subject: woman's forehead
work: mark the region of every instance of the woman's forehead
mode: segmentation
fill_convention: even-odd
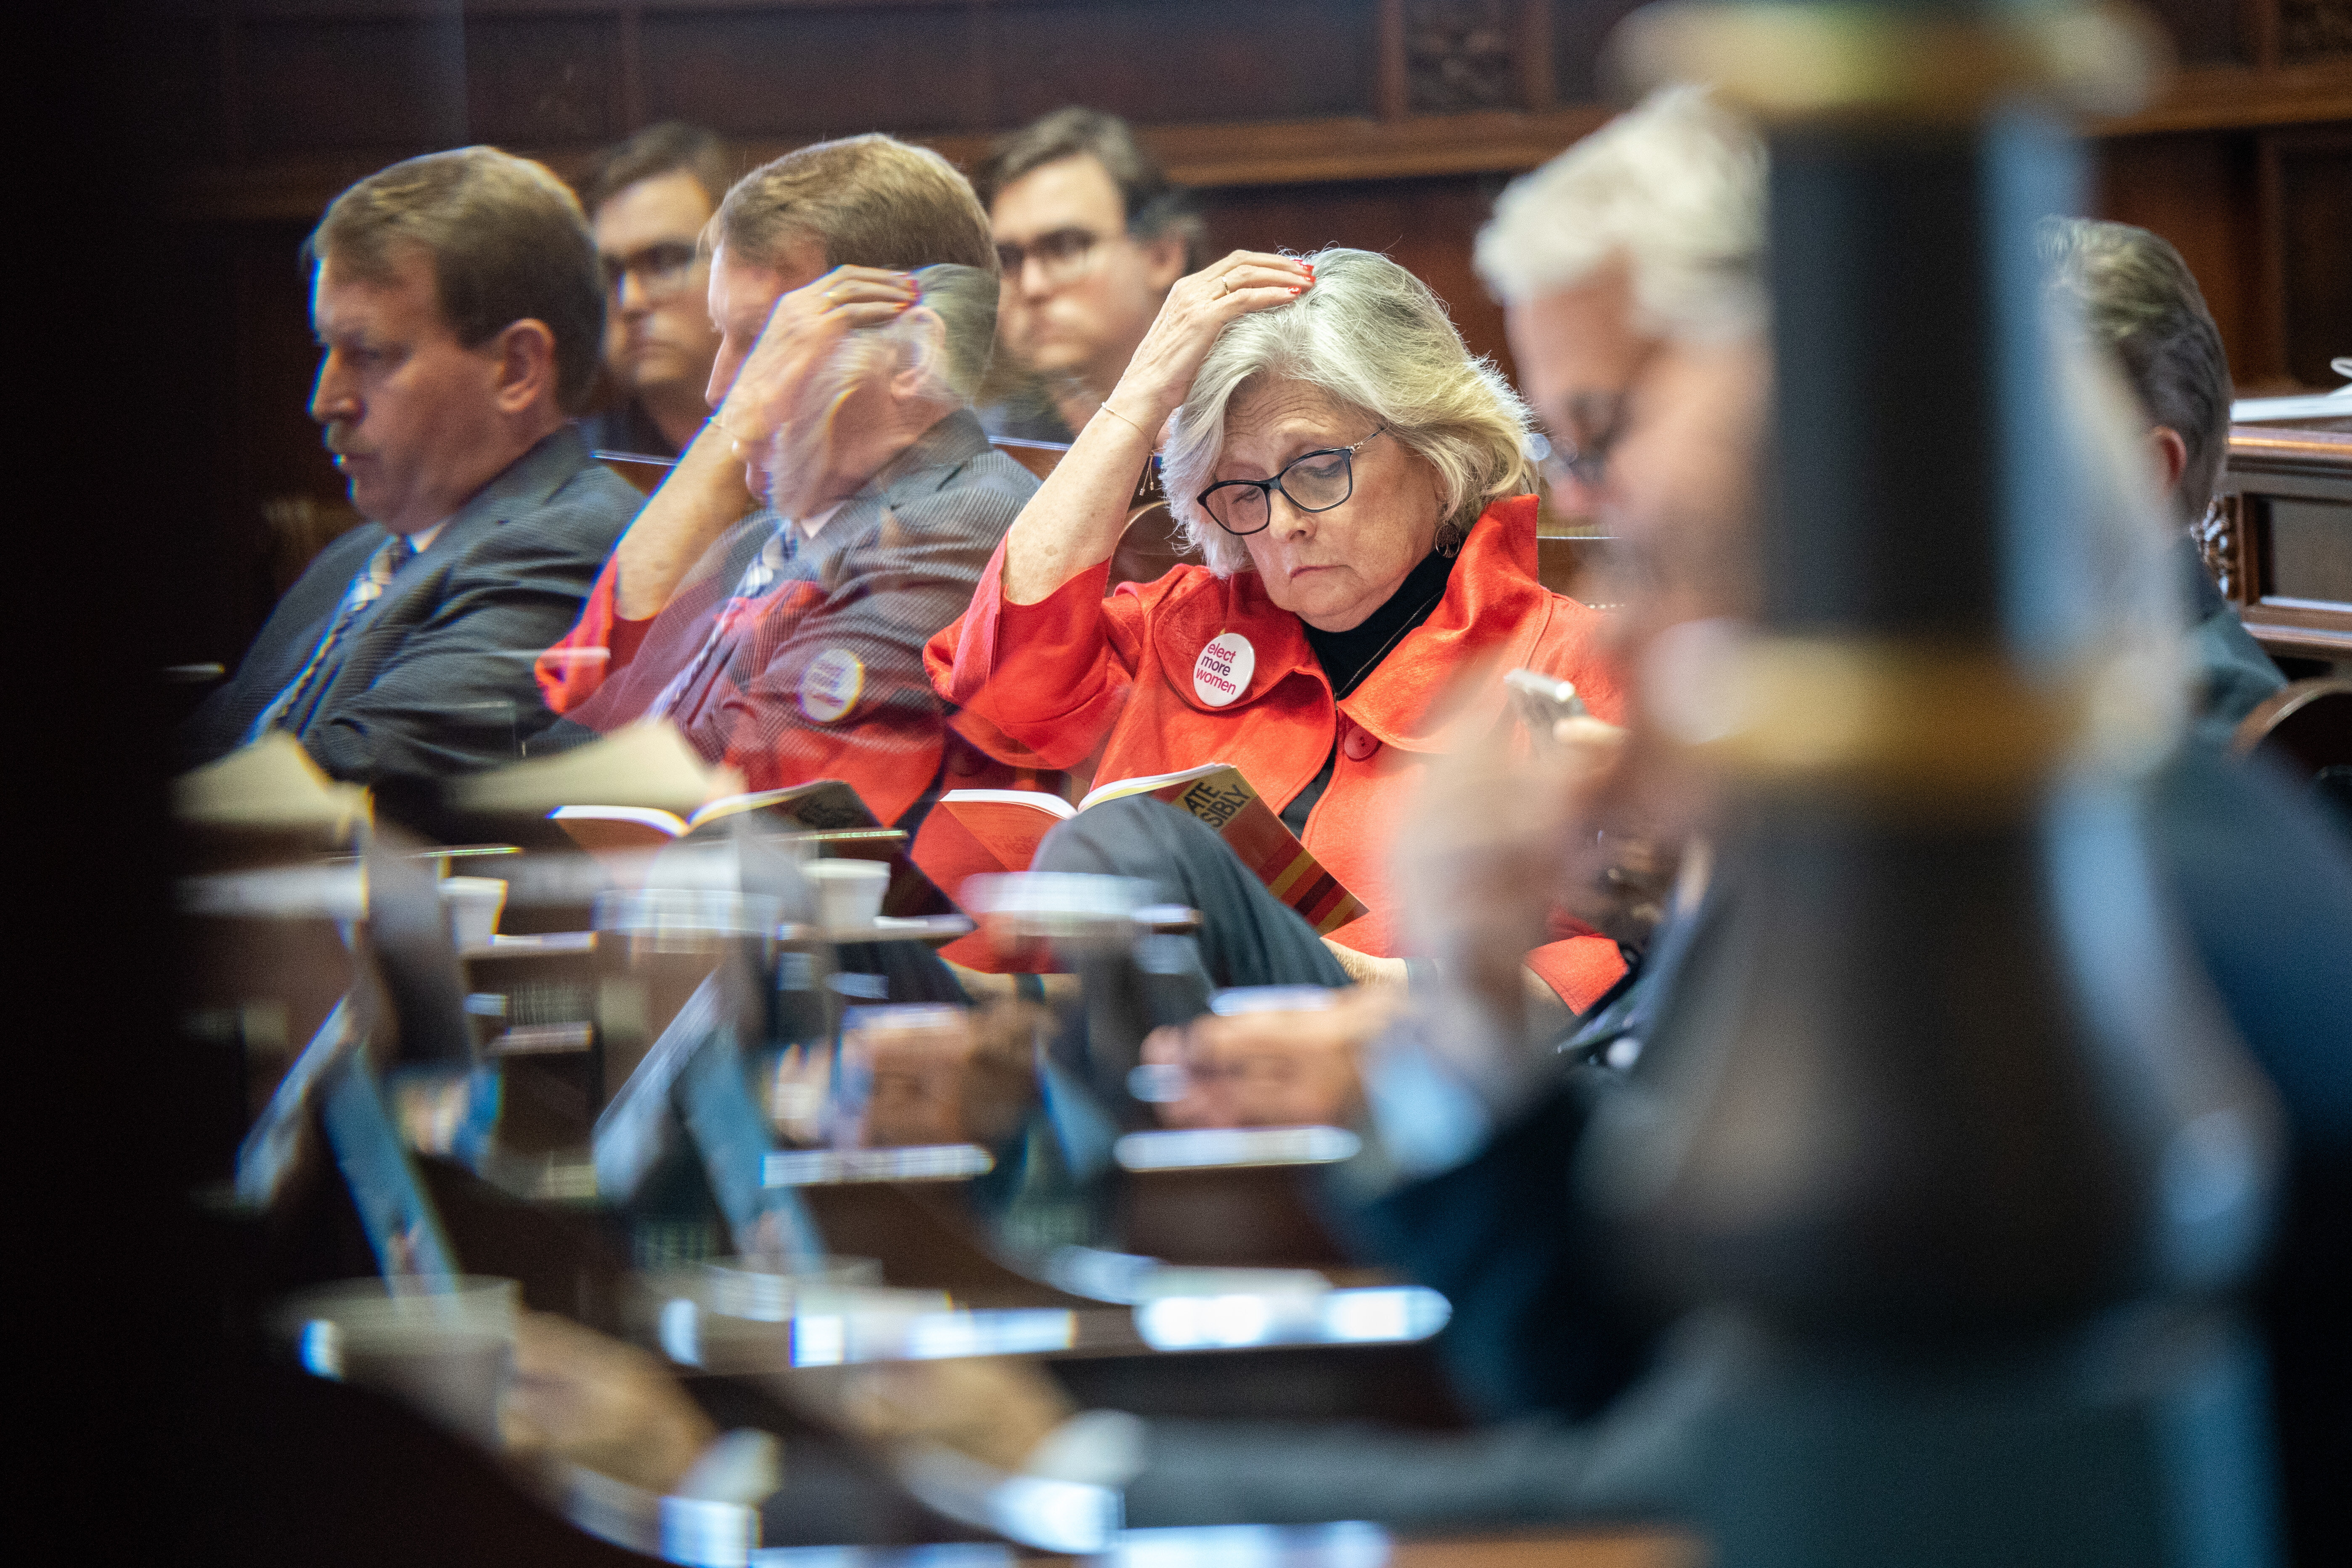
[[[1359,433],[1350,434],[1351,424],[1362,422],[1360,414],[1309,383],[1286,378],[1254,378],[1238,390],[1226,406],[1221,468],[1234,463],[1278,462],[1303,450],[1354,440]]]

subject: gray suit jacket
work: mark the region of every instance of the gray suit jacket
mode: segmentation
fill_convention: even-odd
[[[596,574],[644,498],[594,459],[570,425],[548,436],[483,488],[452,518],[426,552],[412,559],[346,636],[317,679],[326,683],[297,737],[327,773],[363,783],[437,776],[515,760],[519,741],[549,721],[532,675],[532,658],[569,630]],[[331,542],[277,605],[234,676],[192,715],[179,736],[184,763],[194,766],[242,745],[248,727],[308,662],[353,579],[388,536],[370,522]]]

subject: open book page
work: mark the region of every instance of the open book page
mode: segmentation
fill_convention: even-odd
[[[649,807],[681,817],[698,811],[719,786],[718,778],[671,725],[663,720],[628,726],[572,750],[467,776],[453,785],[452,799],[463,811],[484,816],[543,816],[559,806],[593,805]]]
[[[548,814],[579,847],[591,852],[656,850],[688,831],[688,822],[673,813],[651,807],[601,805],[567,805]]]
[[[810,784],[730,795],[710,800],[691,814],[683,825],[685,830],[696,830],[709,823],[744,813],[781,805],[787,809],[816,800],[837,781],[820,781]],[[857,803],[857,811],[865,817],[860,826],[874,823],[870,813],[866,812],[862,801]],[[836,786],[847,791],[848,785]]]
[[[1181,771],[1116,780],[1097,786],[1081,799],[1078,809],[1082,810],[1105,801],[1142,794],[1152,794],[1172,801],[1172,797],[1161,793],[1171,786],[1187,784],[1194,781],[1230,772],[1238,779],[1240,774],[1229,764],[1218,761]]]
[[[1363,905],[1318,863],[1234,766],[1215,762],[1181,772],[1116,781],[1091,791],[1076,810],[1057,797],[1031,791],[959,790],[941,796],[940,805],[1011,871],[1028,868],[1044,837],[1059,822],[1104,801],[1149,794],[1193,815],[1219,833],[1244,865],[1275,894],[1325,935],[1368,912]]]
[[[700,838],[728,834],[743,826],[753,831],[828,835],[819,852],[828,858],[865,858],[889,866],[892,874],[880,912],[892,918],[917,918],[958,913],[957,906],[915,862],[908,847],[908,836],[883,825],[852,785],[842,780],[825,779],[792,786],[719,797],[693,813],[682,826],[689,835]]]
[[[1061,797],[1044,792],[994,789],[961,789],[943,794],[939,804],[1009,871],[1028,868],[1044,837],[1059,822],[1076,816],[1076,809]]]
[[[1369,912],[1360,901],[1324,868],[1236,768],[1221,764],[1168,776],[1166,782],[1135,781],[1153,784],[1150,789],[1118,793],[1147,793],[1190,813],[1220,834],[1239,859],[1276,897],[1294,909],[1320,934],[1328,934]],[[1087,800],[1116,798],[1117,785],[1096,791]]]

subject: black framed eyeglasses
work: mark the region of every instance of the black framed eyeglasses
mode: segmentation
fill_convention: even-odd
[[[1272,493],[1279,489],[1298,511],[1320,513],[1342,505],[1352,495],[1352,458],[1355,451],[1388,431],[1385,425],[1351,446],[1314,450],[1295,458],[1275,476],[1262,480],[1228,480],[1211,486],[1198,494],[1195,500],[1227,532],[1243,537],[1270,527]]]
[[[643,293],[649,298],[661,298],[679,292],[690,284],[698,252],[693,241],[671,241],[654,244],[625,257],[605,255],[599,258],[600,270],[608,299],[619,297],[625,277],[635,276]]]
[[[1098,256],[1103,237],[1083,227],[1070,226],[1044,233],[1024,243],[998,242],[995,247],[1003,280],[1018,283],[1029,260],[1037,262],[1049,287],[1066,283],[1087,270]]]

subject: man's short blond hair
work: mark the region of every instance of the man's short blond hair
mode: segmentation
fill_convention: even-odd
[[[602,352],[604,292],[590,227],[572,190],[542,164],[490,147],[476,146],[418,156],[392,165],[348,188],[335,199],[302,247],[306,268],[331,258],[355,276],[379,282],[390,280],[406,254],[420,251],[429,259],[442,318],[460,344],[476,349],[518,321],[533,319],[546,325],[554,340],[559,404],[568,413],[581,408],[593,384]]]
[[[790,244],[811,239],[822,245],[825,267],[856,266],[908,271],[940,263],[980,268],[993,278],[999,269],[988,217],[970,183],[940,154],[878,133],[840,139],[798,149],[746,174],[727,194],[710,227],[711,243],[740,260],[769,268],[780,266]]]

